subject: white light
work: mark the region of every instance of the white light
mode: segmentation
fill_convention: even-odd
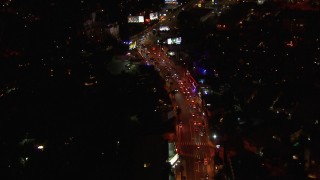
[[[44,149],[44,146],[40,145],[37,147],[37,149],[42,150]]]
[[[171,165],[174,165],[177,160],[178,160],[179,156],[178,154],[174,154],[176,155],[169,160],[169,161]]]
[[[214,133],[213,138],[216,139],[217,137],[216,133],[215,135]]]

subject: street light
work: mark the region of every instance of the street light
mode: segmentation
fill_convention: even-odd
[[[217,135],[215,134],[213,134],[213,139],[216,139],[217,137]]]

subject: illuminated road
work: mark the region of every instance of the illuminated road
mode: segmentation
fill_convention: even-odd
[[[146,58],[147,63],[153,64],[163,78],[167,80],[167,90],[170,92],[175,89],[179,90],[175,95],[171,97],[173,105],[181,107],[181,113],[179,116],[182,122],[182,128],[177,123],[176,128],[176,135],[177,139],[176,143],[181,160],[181,161],[185,161],[186,178],[189,180],[195,180],[203,178],[205,179],[207,173],[211,178],[213,174],[212,168],[213,164],[211,158],[213,155],[213,148],[209,146],[209,142],[207,122],[204,112],[201,106],[201,99],[198,95],[194,87],[195,82],[191,81],[186,74],[186,70],[178,66],[171,61],[169,57],[166,56],[165,49],[163,52],[160,46],[155,45],[146,49],[140,49],[141,56]],[[147,60],[149,59],[154,59],[154,61]]]
[[[156,24],[144,31],[132,37],[132,41],[138,41],[137,50],[144,59],[145,63],[154,65],[164,79],[166,79],[166,87],[169,93],[170,92],[176,89],[178,92],[170,97],[175,108],[177,106],[181,109],[181,113],[178,118],[182,121],[182,126],[176,125],[176,143],[180,160],[183,161],[186,179],[188,180],[213,179],[214,173],[213,169],[214,165],[211,157],[213,156],[213,146],[210,142],[209,138],[208,125],[207,120],[201,105],[201,99],[198,94],[195,87],[196,83],[190,75],[181,67],[175,64],[166,54],[166,49],[164,49],[158,45],[152,44],[150,38],[154,38],[151,32],[154,29],[158,28],[162,25],[166,25],[174,28],[174,26],[177,16],[182,9],[186,10],[192,8],[197,1],[193,1],[180,7],[172,13],[167,15],[166,20],[163,21]],[[148,44],[141,45],[140,42],[148,42]]]
[[[165,52],[162,52],[159,46],[155,46],[149,49],[149,57],[155,59],[154,65],[160,70],[160,74],[165,78],[165,75],[169,74],[170,76],[167,81],[167,89],[171,91],[177,88],[178,92],[172,97],[172,102],[174,106],[179,106],[181,109],[181,113],[179,116],[182,122],[182,128],[177,123],[176,128],[177,143],[176,143],[181,160],[185,160],[186,179],[194,180],[204,178],[206,174],[213,176],[213,170],[212,172],[213,163],[211,159],[213,147],[210,151],[208,132],[207,120],[203,110],[201,107],[201,99],[198,95],[193,85],[194,82],[190,81],[186,74],[186,70],[176,65],[166,56]]]

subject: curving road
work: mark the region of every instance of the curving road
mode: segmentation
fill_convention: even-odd
[[[186,10],[192,8],[198,0],[194,0],[178,8],[170,14],[167,15],[165,20],[154,25],[142,32],[132,37],[131,40],[138,42],[137,49],[140,54],[146,63],[154,65],[164,79],[166,79],[166,87],[169,92],[176,90],[175,94],[170,96],[174,107],[178,106],[181,110],[181,114],[177,118],[181,120],[181,126],[179,120],[176,126],[176,144],[180,159],[183,163],[185,172],[185,179],[192,180],[213,179],[214,173],[213,169],[214,165],[212,160],[214,147],[209,138],[208,125],[206,117],[202,106],[201,105],[201,99],[197,93],[195,86],[196,83],[190,75],[191,74],[186,74],[186,70],[174,63],[166,54],[166,49],[158,45],[150,43],[154,41],[148,41],[149,38],[154,38],[151,32],[154,29],[158,28],[162,25],[166,25],[174,28],[174,26],[177,16],[182,9]],[[149,44],[141,44],[139,43],[149,42]]]

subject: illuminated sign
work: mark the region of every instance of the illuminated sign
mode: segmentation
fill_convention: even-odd
[[[133,50],[132,49],[136,48],[136,41],[132,42],[130,42],[129,46],[129,50]]]
[[[138,16],[139,20],[139,22],[144,22],[144,16]]]
[[[128,16],[128,23],[143,23],[144,21],[144,16]]]
[[[169,160],[169,161],[171,165],[174,165],[177,160],[179,159],[179,155],[178,154],[174,154],[176,155]]]
[[[159,29],[161,31],[169,31],[171,29],[167,26],[160,26]]]
[[[178,4],[177,0],[165,0],[165,3],[168,4]]]
[[[154,13],[150,13],[150,20],[155,20],[159,18],[158,15],[158,13],[156,12]]]
[[[181,44],[181,37],[176,37],[178,38],[168,38],[167,40],[167,44]]]

